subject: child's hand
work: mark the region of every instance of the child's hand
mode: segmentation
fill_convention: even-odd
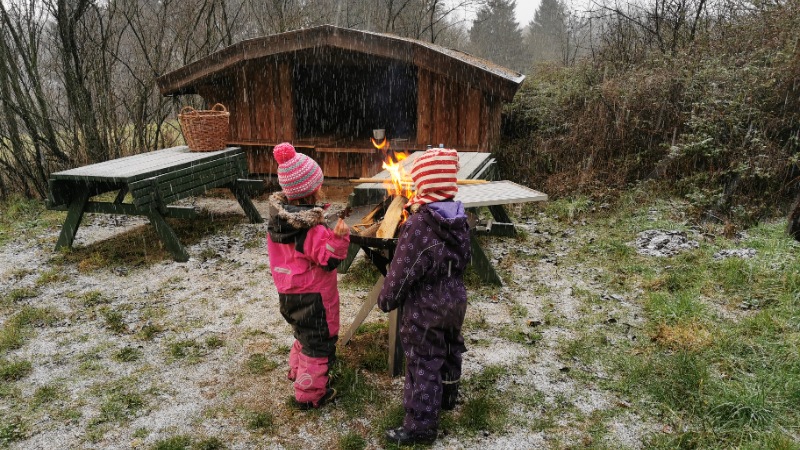
[[[350,230],[348,226],[344,221],[343,219],[339,218],[335,227],[333,231],[334,233],[337,237],[341,237],[349,234]]]

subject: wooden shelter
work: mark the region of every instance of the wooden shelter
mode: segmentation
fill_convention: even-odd
[[[247,151],[250,173],[274,174],[276,167],[270,148],[286,140],[319,162],[327,177],[365,177],[380,171],[383,157],[369,141],[374,129],[384,129],[392,150],[420,150],[440,144],[463,151],[490,152],[499,139],[502,103],[510,101],[524,79],[523,75],[464,53],[421,41],[385,34],[346,29],[327,25],[242,41],[156,79],[163,96],[199,94],[209,106],[218,102],[227,106],[231,114],[231,145],[241,146]]]

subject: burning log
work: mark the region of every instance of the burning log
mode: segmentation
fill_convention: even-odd
[[[380,226],[376,233],[376,237],[381,238],[394,238],[396,232],[399,225],[402,221],[404,217],[404,207],[408,200],[404,196],[394,196],[392,201],[385,213]]]
[[[367,237],[375,237],[381,225],[381,224],[380,220],[379,222],[375,222],[370,225],[361,231],[359,233],[360,236]]]

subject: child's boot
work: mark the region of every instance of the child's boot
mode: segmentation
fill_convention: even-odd
[[[303,402],[295,401],[297,406],[301,410],[307,410],[319,408],[323,406],[328,403],[332,402],[335,398],[337,394],[336,390],[332,388],[327,388],[325,394],[318,400],[316,404],[313,402]]]
[[[443,381],[442,398],[441,410],[451,411],[455,408],[458,396],[460,380],[453,381]]]
[[[407,431],[402,426],[397,428],[386,430],[385,437],[388,442],[400,445],[427,444],[429,445],[434,443],[437,437],[437,431],[435,430],[413,431],[415,432]]]

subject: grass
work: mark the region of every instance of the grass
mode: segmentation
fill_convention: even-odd
[[[770,448],[775,443],[790,442],[793,438],[790,430],[800,425],[800,416],[790,404],[798,395],[800,361],[790,348],[800,337],[797,319],[799,263],[797,258],[798,244],[786,237],[781,223],[765,223],[748,231],[749,238],[736,243],[719,235],[713,242],[700,241],[700,248],[669,258],[650,258],[637,255],[628,244],[638,231],[652,228],[682,229],[667,213],[654,224],[647,217],[661,205],[626,203],[624,198],[621,209],[615,215],[597,219],[595,227],[608,230],[575,250],[574,260],[584,265],[603,267],[605,272],[600,281],[621,294],[642,290],[638,301],[644,315],[643,339],[610,346],[601,333],[585,331],[580,338],[562,347],[561,351],[585,361],[594,361],[611,370],[603,385],[625,397],[637,399],[640,415],[650,417],[647,406],[658,412],[650,420],[667,422],[676,432],[668,436],[654,435],[646,444],[654,448],[713,447]],[[712,257],[721,248],[757,248],[757,256],[752,259],[734,258],[718,261]]]
[[[48,284],[61,282],[67,280],[68,276],[64,274],[61,268],[52,268],[45,271],[37,278],[36,283],[37,286],[43,286]]]
[[[150,449],[153,450],[190,450],[191,448],[192,439],[188,436],[174,436],[166,439],[161,440],[155,443]]]
[[[188,435],[179,435],[156,441],[148,450],[222,450],[228,447],[218,438],[213,437],[209,438],[194,438]]]
[[[365,438],[359,434],[354,432],[349,432],[339,438],[338,443],[338,450],[364,450],[367,446],[367,442]]]
[[[27,426],[20,417],[16,416],[12,417],[4,417],[0,418],[0,446],[6,446],[16,441],[19,441],[25,438]]]
[[[44,405],[50,404],[62,398],[64,391],[62,386],[54,384],[47,384],[37,388],[33,395],[32,401],[32,405],[36,407]]]
[[[104,296],[100,291],[92,290],[82,294],[78,297],[84,307],[91,308],[98,305],[106,304],[110,303],[110,299]]]
[[[380,274],[373,264],[365,257],[360,253],[353,262],[346,273],[340,278],[340,283],[343,288],[369,289],[375,284]]]
[[[6,361],[0,359],[0,380],[7,382],[11,382],[20,380],[24,378],[32,372],[32,363],[26,360]]]
[[[173,257],[163,245],[153,227],[144,225],[115,235],[111,238],[88,246],[73,248],[53,259],[56,264],[74,264],[80,272],[86,273],[118,266],[129,267],[150,266]],[[240,214],[233,213],[212,215],[204,211],[194,220],[166,219],[183,245],[187,247],[197,243],[205,236],[221,233],[229,233],[234,226],[245,220]]]
[[[128,328],[126,324],[124,319],[124,315],[119,311],[109,308],[104,308],[100,311],[105,321],[105,327],[115,333],[119,334],[123,334],[127,332]]]
[[[256,412],[249,412],[247,419],[247,429],[260,432],[267,433],[273,431],[276,424],[274,415],[268,411],[260,411]]]
[[[60,316],[55,310],[48,308],[40,308],[29,306],[24,306],[15,314],[8,319],[0,328],[0,354],[12,350],[20,348],[31,335],[35,327],[49,326],[53,324],[58,320]]]
[[[126,377],[107,383],[100,383],[92,389],[100,400],[99,413],[91,422],[89,426],[103,433],[104,425],[125,423],[147,406],[146,392],[140,389],[140,383],[135,377]]]
[[[7,301],[12,302],[17,302],[25,299],[37,297],[38,292],[35,288],[23,287],[21,288],[15,288],[8,292],[6,297]]]
[[[481,353],[493,353],[495,344],[525,352],[517,361],[472,365],[461,381],[461,400],[454,411],[442,413],[440,429],[458,443],[519,429],[551,436],[551,448],[617,448],[615,426],[634,416],[645,448],[797,448],[796,431],[800,426],[800,363],[797,352],[800,341],[800,244],[785,238],[781,222],[765,223],[749,230],[744,240],[727,239],[711,224],[688,224],[679,201],[666,202],[634,193],[609,209],[598,209],[581,198],[536,211],[536,224],[526,236],[485,240],[486,248],[507,250],[498,269],[506,279],[513,267],[531,269],[531,284],[496,288],[474,279],[468,282],[469,307],[464,330],[468,348],[465,361]],[[87,447],[99,445],[112,428],[132,427],[133,420],[161,407],[161,395],[140,386],[159,364],[179,363],[171,369],[196,363],[216,349],[230,361],[242,361],[235,378],[202,381],[203,394],[213,394],[214,421],[232,421],[254,440],[268,437],[290,447],[292,430],[283,426],[310,427],[334,425],[337,431],[326,443],[326,448],[361,449],[376,445],[397,448],[381,440],[384,429],[402,424],[402,387],[387,375],[387,323],[382,316],[359,327],[349,345],[337,350],[337,361],[330,370],[331,382],[339,394],[334,404],[304,413],[290,406],[291,394],[282,367],[291,347],[281,343],[279,332],[211,333],[192,338],[178,336],[166,300],[191,286],[185,277],[175,275],[145,295],[143,305],[132,306],[104,289],[67,293],[69,308],[88,312],[68,315],[69,320],[94,320],[107,329],[106,339],[72,359],[74,377],[93,386],[77,393],[63,378],[32,386],[34,357],[15,354],[38,332],[59,322],[61,315],[53,309],[28,305],[40,288],[35,286],[4,293],[0,334],[0,399],[12,407],[0,414],[0,447],[26,440],[46,413],[56,422],[82,425]],[[684,230],[701,244],[699,248],[668,258],[642,257],[631,244],[638,232],[652,228]],[[242,443],[203,436],[202,432],[181,430],[179,435],[163,438],[148,448],[221,448]],[[340,289],[369,290],[377,276],[371,264],[357,261],[341,279]],[[557,250],[559,284],[536,276],[537,264]],[[17,275],[41,286],[62,281],[53,270],[42,269]],[[720,249],[752,247],[758,252],[753,259],[713,259]],[[61,261],[86,268],[111,261],[94,247],[83,259]],[[278,385],[280,398],[252,404],[250,398],[262,401],[265,383]],[[530,384],[531,373],[540,376],[542,369],[555,388]],[[585,407],[595,394],[614,400],[593,410]],[[248,319],[244,311],[225,311],[234,327]],[[59,337],[59,350],[91,338]],[[156,434],[156,429],[132,432],[140,440]],[[559,240],[566,228],[575,229],[566,245]],[[105,383],[119,370],[131,377]],[[197,304],[208,307],[211,301],[196,297]],[[709,239],[692,233],[701,229]],[[121,264],[137,264],[135,257]]]
[[[142,357],[143,353],[140,349],[133,347],[127,346],[124,347],[114,354],[113,358],[117,361],[122,362],[133,362],[138,360]]]
[[[18,196],[13,196],[0,202],[0,237],[0,246],[12,239],[21,236],[24,238],[37,235],[43,230],[47,228],[59,225],[63,219],[61,217],[61,213],[46,210],[43,202],[25,198]]]
[[[257,375],[265,375],[277,368],[279,364],[264,354],[251,354],[247,361],[246,366],[247,370],[250,374]]]

